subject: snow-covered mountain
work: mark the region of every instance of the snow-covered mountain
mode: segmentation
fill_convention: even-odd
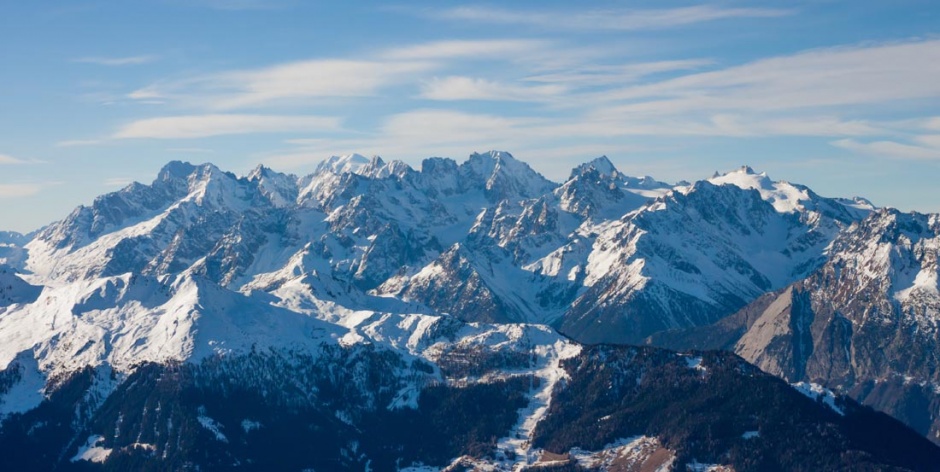
[[[638,342],[648,335],[659,331],[705,325],[734,312],[762,294],[782,287],[805,276],[824,262],[826,249],[842,228],[863,217],[867,210],[842,205],[839,201],[820,197],[807,189],[784,182],[775,182],[746,168],[686,186],[681,186],[620,219],[600,226],[582,271],[587,290],[575,300],[560,324],[562,331],[578,339],[596,342]]]
[[[564,184],[553,184],[506,152],[474,154],[462,164],[446,158],[427,158],[418,171],[404,163],[354,155],[329,158],[310,175],[299,177],[259,167],[242,178],[213,166],[170,162],[149,186],[135,183],[74,210],[65,220],[47,226],[21,247],[27,255],[15,280],[44,288],[34,303],[19,302],[4,309],[0,339],[10,339],[0,357],[6,364],[26,348],[41,352],[40,366],[57,371],[69,366],[105,362],[119,367],[143,360],[182,359],[226,349],[220,343],[243,345],[256,340],[227,338],[237,324],[228,311],[211,307],[238,306],[285,324],[285,340],[312,329],[303,318],[341,324],[363,312],[451,315],[467,321],[546,323],[581,341],[634,342],[661,330],[705,325],[731,313],[766,292],[778,289],[806,276],[824,262],[826,248],[839,231],[871,210],[820,197],[802,186],[773,181],[746,168],[692,184],[673,187],[648,177],[634,178],[621,174],[605,156],[576,167]],[[209,333],[190,318],[218,324],[219,333]],[[53,341],[69,334],[74,339],[65,350]]]
[[[813,381],[851,394],[860,400],[899,417],[935,441],[940,441],[940,350],[940,291],[938,261],[940,254],[940,215],[907,214],[885,208],[845,231],[833,244],[829,261],[809,278],[799,282],[777,297],[737,343],[735,351],[770,372],[792,379]]]
[[[711,326],[682,333],[654,336],[654,343],[677,348],[729,348],[766,371],[792,381],[814,382],[851,395],[858,400],[894,415],[936,442],[940,442],[940,348],[940,292],[938,260],[940,253],[940,216],[901,212],[891,209],[880,209],[844,230],[832,243],[827,262],[807,277],[781,290],[762,296],[742,311]]]
[[[246,441],[265,422],[287,428],[285,408],[301,411],[316,427],[306,441],[340,441],[333,452],[349,467],[388,462],[395,454],[368,442],[370,428],[396,423],[442,427],[418,397],[436,399],[475,419],[471,406],[483,398],[504,408],[454,433],[458,443],[434,446],[397,443],[406,466],[430,459],[442,464],[470,450],[473,462],[490,453],[485,466],[508,469],[542,459],[536,430],[571,370],[562,361],[580,355],[580,342],[634,343],[661,331],[710,325],[769,292],[780,290],[831,264],[843,238],[879,214],[865,199],[824,199],[803,186],[773,180],[746,167],[699,182],[670,185],[648,177],[629,177],[603,156],[574,168],[565,183],[552,183],[506,152],[472,154],[463,164],[447,158],[427,158],[417,170],[404,163],[354,155],[331,157],[306,176],[283,174],[262,166],[241,177],[208,164],[168,163],[149,186],[137,183],[105,196],[29,236],[2,236],[0,276],[0,410],[8,424],[47,431],[78,465],[101,460],[113,468],[127,467],[156,450],[172,468],[196,463],[211,468],[260,458],[223,445]],[[647,437],[635,447],[669,449],[677,460],[693,459],[658,431],[633,431]],[[243,400],[259,410],[257,417],[229,418],[211,404]],[[611,439],[619,454],[639,454],[625,436]],[[341,431],[333,440],[318,434],[323,427]],[[902,296],[920,300],[922,291],[911,288]],[[11,433],[0,442],[28,440]],[[220,448],[205,458],[193,451]]]

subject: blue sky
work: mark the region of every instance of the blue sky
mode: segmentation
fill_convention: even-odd
[[[243,174],[261,162],[283,172],[305,174],[330,155],[356,152],[416,164],[429,155],[463,159],[473,151],[507,150],[557,182],[576,164],[605,153],[623,172],[671,181],[699,179],[746,164],[780,179],[806,184],[825,196],[868,196],[875,204],[919,211],[940,212],[940,8],[935,1],[660,2],[307,2],[287,0],[177,0],[0,2],[0,229],[28,231],[63,217],[74,207],[135,180],[149,183],[166,161],[212,162],[224,169]]]

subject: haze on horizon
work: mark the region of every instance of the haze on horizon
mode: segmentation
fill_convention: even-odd
[[[929,212],[940,212],[940,6],[928,0],[869,1],[727,2],[597,2],[579,9],[563,1],[452,5],[429,1],[320,3],[285,0],[143,0],[138,2],[82,1],[63,3],[8,2],[0,8],[0,26],[9,38],[0,45],[0,230],[30,231],[67,215],[72,208],[135,180],[148,184],[167,161],[211,162],[223,169],[244,174],[260,162],[282,172],[305,174],[330,155],[360,153],[417,164],[427,156],[447,156],[462,162],[473,151],[507,150],[552,180],[562,181],[573,166],[604,154],[623,172],[668,181],[697,180],[747,164],[776,178],[801,183],[826,196],[865,196],[877,205]]]

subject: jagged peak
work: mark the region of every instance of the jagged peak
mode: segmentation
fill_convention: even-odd
[[[473,173],[481,177],[485,178],[492,175],[501,161],[519,162],[507,152],[499,151],[490,151],[485,153],[479,153],[475,152],[471,154],[466,162],[461,167],[468,169]]]
[[[503,161],[501,160],[518,161],[509,152],[505,151],[491,150],[483,153],[473,152],[469,157],[469,161],[479,160],[483,160],[488,159],[494,161]]]
[[[458,163],[453,159],[442,157],[430,157],[423,160],[421,164],[421,174],[433,174],[443,172],[445,173],[456,172],[458,168]]]
[[[833,198],[836,202],[850,209],[867,212],[871,212],[880,209],[873,202],[868,199],[858,196],[850,198]]]
[[[356,153],[338,156],[333,156],[321,162],[316,169],[315,173],[319,174],[325,172],[330,172],[335,174],[350,173],[358,173],[359,170],[371,163],[371,159]]]
[[[389,162],[385,162],[381,157],[376,155],[372,157],[368,164],[359,168],[355,173],[371,178],[376,179],[386,178],[392,175],[400,176],[413,170],[409,165],[399,160],[393,160]]]
[[[767,172],[758,172],[751,166],[746,164],[727,172],[720,172],[716,171],[710,179],[716,179],[724,177],[745,176],[750,176],[762,178],[769,178]]]
[[[369,167],[374,168],[379,168],[385,166],[385,162],[380,156],[376,155],[374,155],[371,159],[369,165]]]
[[[252,171],[247,174],[246,178],[251,181],[261,180],[262,178],[280,174],[272,169],[262,164],[258,164]]]
[[[626,177],[625,175],[623,179],[625,187],[644,190],[662,190],[671,188],[674,186],[664,182],[660,181],[648,175],[641,177]]]
[[[770,178],[766,172],[757,172],[751,167],[747,165],[744,165],[732,171],[724,173],[718,173],[707,181],[717,185],[723,185],[728,184],[737,186],[744,189],[749,189],[751,188],[764,191],[772,190],[776,187],[781,186],[795,187],[785,182],[775,182]]]
[[[157,180],[162,181],[187,179],[198,167],[188,162],[180,161],[171,161],[162,167],[158,174]]]
[[[171,181],[190,182],[191,180],[202,181],[225,176],[229,177],[233,179],[238,179],[235,175],[229,172],[223,171],[215,165],[208,162],[196,165],[187,162],[179,161],[171,161],[162,168],[157,177],[157,181],[167,182]]]
[[[526,163],[517,159],[507,152],[494,150],[484,153],[475,153],[471,154],[468,160],[461,166],[469,170],[470,172],[486,179],[491,179],[498,174],[513,175],[533,179],[556,186]]]
[[[616,175],[620,173],[606,155],[603,155],[580,165],[572,169],[569,180],[593,170],[597,171],[601,175]]]

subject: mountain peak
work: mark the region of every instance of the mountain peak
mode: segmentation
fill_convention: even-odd
[[[370,163],[356,171],[356,173],[372,179],[382,179],[394,175],[400,177],[413,170],[409,165],[402,161],[398,160],[393,160],[389,162],[385,162],[382,158],[376,155],[371,158]]]
[[[490,159],[494,161],[507,160],[514,161],[518,161],[509,152],[505,151],[493,150],[483,153],[479,153],[475,152],[470,155],[470,160]]]
[[[478,182],[483,181],[487,196],[493,201],[497,201],[511,197],[534,198],[554,190],[558,185],[550,181],[534,170],[527,164],[514,158],[510,153],[502,151],[490,151],[482,154],[473,152],[465,163],[460,166],[463,174],[472,181]]]
[[[262,164],[258,164],[252,171],[247,174],[246,178],[251,181],[261,180],[266,177],[279,174],[271,168],[266,166]]]
[[[198,167],[188,162],[178,161],[171,161],[162,167],[158,174],[157,180],[162,181],[179,180],[188,178]]]
[[[573,169],[569,178],[573,178],[580,175],[583,175],[591,170],[596,170],[601,175],[615,175],[618,171],[612,162],[608,159],[606,155],[603,155],[588,162],[581,164]]]
[[[479,153],[475,152],[471,154],[465,164],[474,174],[483,177],[487,177],[493,174],[497,167],[501,163],[507,163],[511,165],[514,163],[525,164],[515,159],[509,152],[492,150],[484,153]]]
[[[720,173],[716,172],[708,181],[716,185],[732,184],[742,188],[766,189],[770,189],[774,187],[774,183],[768,176],[766,172],[757,172],[751,167],[747,165],[744,165],[732,171],[724,173]]]
[[[359,154],[353,153],[353,154],[338,156],[332,156],[319,164],[315,172],[316,173],[330,172],[335,174],[350,173],[357,173],[361,168],[370,164],[371,160]]]

